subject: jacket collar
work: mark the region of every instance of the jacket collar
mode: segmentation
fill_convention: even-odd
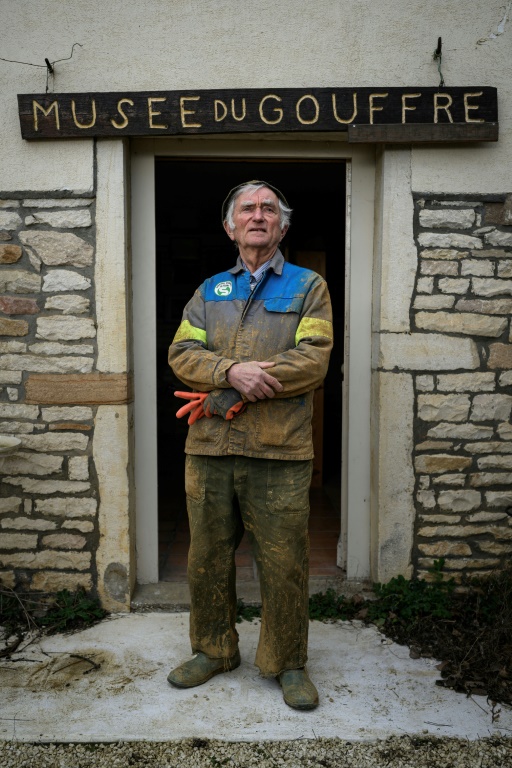
[[[278,248],[272,258],[269,260],[268,269],[273,269],[274,273],[281,276],[285,261],[283,256],[279,248]],[[231,274],[239,274],[245,267],[239,254],[235,266],[228,270]]]

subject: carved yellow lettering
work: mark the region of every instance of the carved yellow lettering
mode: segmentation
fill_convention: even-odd
[[[113,119],[110,121],[113,127],[117,129],[121,129],[125,128],[128,124],[128,118],[123,110],[122,105],[125,104],[129,104],[134,107],[134,103],[131,99],[125,98],[118,100],[117,107],[118,112],[123,119],[121,123],[118,123]]]
[[[343,119],[338,116],[336,100],[336,96],[333,92],[332,97],[333,113],[335,118],[337,122],[344,124],[350,123],[354,120],[356,116],[358,111],[357,104],[357,92],[353,92],[353,112],[350,118],[346,119]]]
[[[409,106],[407,103],[407,99],[412,98],[419,98],[421,95],[421,93],[411,93],[407,94],[402,94],[402,123],[405,124],[406,122],[406,111],[413,111],[417,110],[415,106]]]
[[[468,115],[470,110],[478,110],[480,105],[473,105],[469,104],[468,99],[471,97],[477,97],[482,96],[483,92],[481,90],[480,92],[466,93],[465,92],[464,97],[465,119],[466,123],[482,123],[486,121],[482,118],[478,119],[476,118],[472,118]]]
[[[185,108],[185,101],[199,101],[201,96],[194,96],[192,97],[180,97],[180,111],[181,117],[182,127],[191,128],[201,128],[203,124],[199,123],[186,123],[186,116],[195,114],[195,110],[189,110]]]
[[[448,116],[450,124],[454,122],[449,108],[452,105],[453,101],[452,97],[448,94],[444,93],[435,93],[434,96],[434,124],[439,122],[438,118],[439,116],[438,114],[440,110],[444,110]],[[446,98],[446,104],[440,104],[439,101],[440,98]]]
[[[227,105],[221,100],[215,98],[214,103],[214,118],[217,123],[225,119],[228,111]],[[219,112],[220,109],[222,109],[222,113]]]
[[[242,121],[245,119],[246,115],[246,99],[242,97],[242,112],[241,116],[237,116],[235,112],[235,101],[233,98],[231,101],[231,111],[233,118],[237,121]]]
[[[302,124],[308,125],[313,124],[317,122],[319,117],[319,104],[316,98],[312,95],[306,94],[299,99],[296,105],[296,113],[298,121]],[[300,106],[306,99],[310,99],[313,103],[315,108],[315,115],[312,119],[308,120],[303,118],[300,114]]]
[[[71,101],[71,106],[73,118],[75,124],[78,128],[82,129],[86,129],[90,128],[94,126],[96,121],[96,110],[95,101],[93,98],[92,103],[92,117],[90,122],[86,124],[87,123],[80,123],[77,118],[76,113],[76,105],[74,100]]]
[[[156,116],[161,115],[161,112],[153,110],[153,103],[166,101],[166,97],[148,97],[148,107],[149,127],[152,129],[165,129],[169,126],[162,124],[155,124],[153,121],[153,117]]]
[[[386,93],[374,93],[369,95],[369,108],[370,124],[373,124],[373,113],[376,111],[383,111],[384,107],[382,106],[374,106],[374,98],[386,98],[388,95],[387,91]]]
[[[60,130],[60,125],[58,103],[57,101],[52,102],[52,104],[45,110],[37,101],[33,100],[33,112],[34,130],[38,132],[38,117],[37,110],[41,111],[45,117],[48,117],[51,111],[55,109],[55,121],[57,130]]]
[[[282,99],[274,94],[267,94],[261,101],[259,107],[259,112],[261,120],[265,123],[271,125],[279,123],[283,117],[283,112],[282,108],[274,107],[272,111],[278,115],[275,119],[272,120],[264,116],[263,109],[264,105],[267,100],[273,99],[281,103]]]

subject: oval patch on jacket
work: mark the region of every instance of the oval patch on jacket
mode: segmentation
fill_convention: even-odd
[[[214,288],[215,295],[223,297],[230,295],[232,291],[232,281],[224,281],[218,283]]]

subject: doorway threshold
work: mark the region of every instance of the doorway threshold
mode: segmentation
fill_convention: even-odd
[[[146,612],[155,611],[176,612],[190,610],[190,594],[187,582],[183,581],[162,581],[157,583],[136,586],[131,603],[131,611],[136,612]],[[312,576],[309,580],[309,592],[310,596],[333,588],[339,594],[344,594],[347,598],[359,592],[367,597],[371,590],[370,582],[347,580],[342,570],[337,576]],[[237,582],[237,596],[247,606],[261,605],[261,596],[258,580],[244,580]]]

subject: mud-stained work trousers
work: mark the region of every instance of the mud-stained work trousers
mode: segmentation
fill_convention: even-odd
[[[233,499],[238,498],[242,521],[251,543],[259,572],[262,601],[262,616],[260,636],[255,662],[264,676],[275,676],[284,670],[304,667],[307,659],[309,547],[308,527],[309,509],[309,491],[312,469],[312,461],[259,459],[242,456],[207,456],[187,455],[185,480],[191,536],[188,564],[188,577],[191,595],[190,635],[193,652],[202,652],[211,658],[231,658],[237,649],[235,551],[243,533]]]

